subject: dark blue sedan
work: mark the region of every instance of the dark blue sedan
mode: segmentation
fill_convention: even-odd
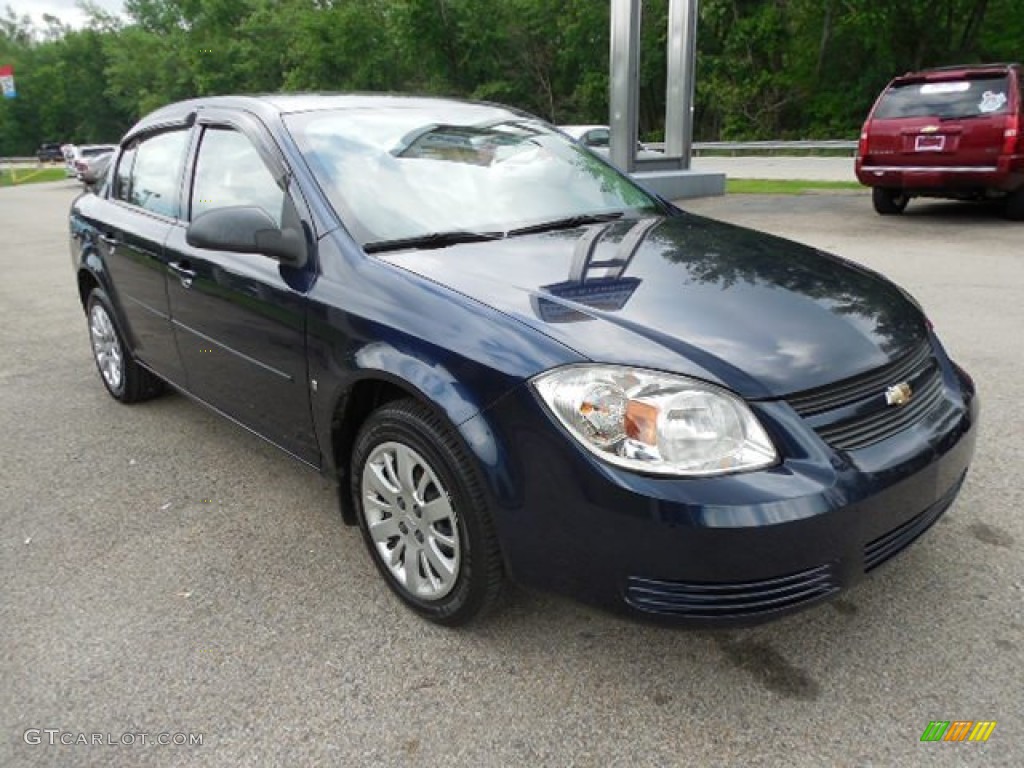
[[[828,598],[912,543],[954,502],[972,457],[978,410],[971,378],[948,358],[921,309],[905,292],[876,273],[808,247],[688,214],[644,191],[601,159],[531,115],[493,105],[391,96],[286,95],[200,99],[168,106],[143,119],[123,137],[105,184],[75,201],[70,216],[71,254],[97,366],[109,394],[127,404],[174,387],[338,481],[341,514],[359,529],[388,587],[420,615],[441,624],[460,625],[496,603],[506,578],[638,615],[692,624],[741,624],[772,618]]]

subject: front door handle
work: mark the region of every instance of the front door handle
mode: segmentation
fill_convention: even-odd
[[[114,236],[106,234],[99,234],[99,238],[102,242],[108,246],[111,251],[115,249],[120,242]]]
[[[188,262],[173,261],[168,263],[168,268],[177,275],[183,287],[190,288],[196,275],[195,271],[191,269]]]

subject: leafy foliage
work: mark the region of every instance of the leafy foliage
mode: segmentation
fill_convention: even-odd
[[[0,103],[0,155],[30,153],[41,141],[112,141],[144,113],[173,100],[229,92],[387,90],[430,93],[505,102],[561,123],[608,122],[609,0],[127,0],[123,19],[85,2],[89,26],[75,30],[48,16],[40,29],[9,10],[0,15],[0,64],[14,64],[19,98]],[[1019,59],[1024,23],[1018,0],[714,0],[700,0],[696,123],[697,138],[853,138],[879,89],[895,74],[928,65]],[[665,108],[665,46],[668,0],[645,0],[640,95],[642,136],[659,139]]]

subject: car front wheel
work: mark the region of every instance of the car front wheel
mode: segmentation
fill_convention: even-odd
[[[892,215],[901,214],[906,208],[909,202],[909,196],[900,190],[887,188],[875,187],[872,192],[873,202],[874,207],[877,213],[881,215]]]
[[[484,494],[462,446],[443,422],[430,410],[415,400],[402,400],[382,406],[370,416],[358,435],[353,452],[351,482],[362,536],[375,564],[393,592],[418,614],[436,623],[449,626],[463,625],[497,603],[503,579],[503,570],[495,532]]]
[[[94,360],[104,385],[111,396],[126,404],[148,399],[160,393],[163,388],[162,382],[146,369],[138,364],[124,343],[123,336],[117,327],[108,297],[102,289],[94,288],[89,295],[86,307],[90,338]]]

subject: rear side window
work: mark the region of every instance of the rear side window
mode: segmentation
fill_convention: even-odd
[[[943,81],[900,83],[891,86],[883,95],[873,117],[880,119],[923,117],[954,119],[1005,114],[1009,111],[1011,99],[1011,86],[1008,76],[999,76]]]
[[[178,193],[189,134],[187,130],[176,130],[154,135],[132,143],[122,154],[114,179],[114,197],[125,202],[168,217],[175,217],[177,213]]]

